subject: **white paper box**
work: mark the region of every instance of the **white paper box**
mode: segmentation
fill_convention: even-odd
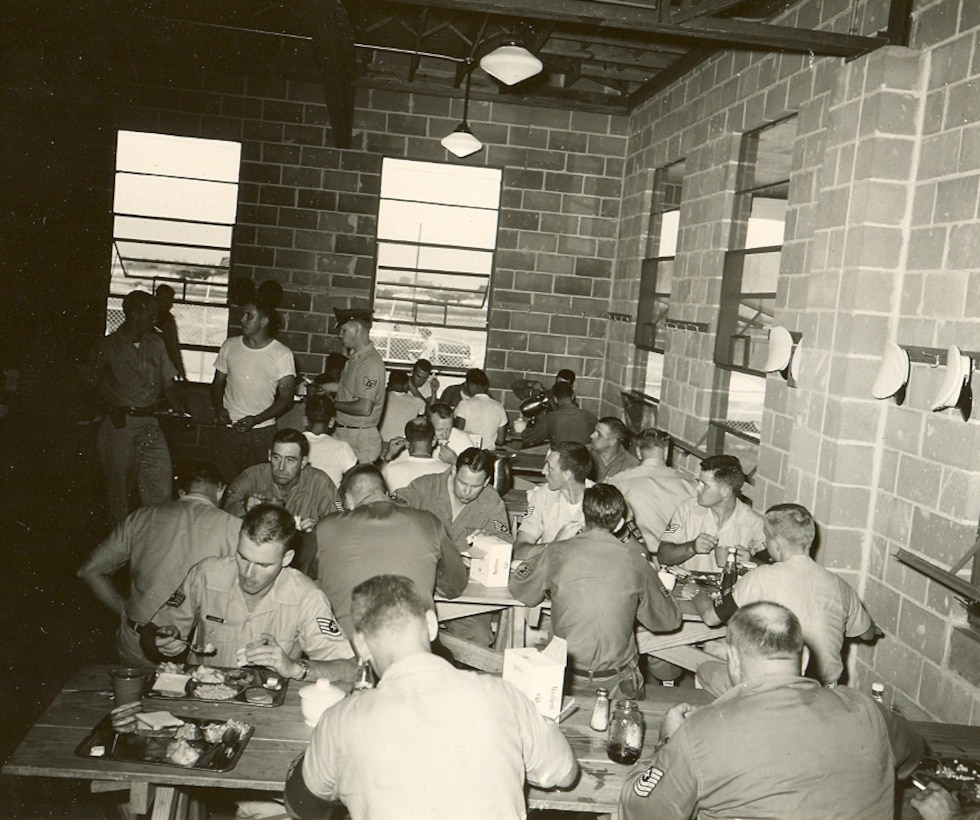
[[[470,544],[469,552],[471,559],[471,563],[469,576],[470,580],[488,587],[507,587],[509,580],[512,544],[493,536],[485,535],[476,535],[468,539]]]
[[[554,636],[546,648],[540,651],[533,648],[508,648],[504,653],[503,678],[525,693],[544,717],[556,720],[561,711],[564,679],[567,660],[567,644],[565,640]]]

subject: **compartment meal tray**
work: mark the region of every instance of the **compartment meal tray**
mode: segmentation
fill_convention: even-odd
[[[226,685],[236,690],[233,696],[226,698],[207,697],[199,693],[210,691],[206,687],[214,685],[196,681],[192,678],[188,680],[182,694],[161,692],[152,688],[161,673],[158,672],[142,697],[171,703],[192,702],[233,704],[269,708],[281,706],[284,701],[289,681],[273,670],[260,667],[226,668],[220,667],[207,667],[219,671],[227,676]],[[254,698],[249,701],[249,690],[264,693],[271,697],[271,701],[266,700],[266,695],[261,695],[261,701]],[[271,679],[275,680],[279,688],[269,688],[264,685]],[[195,667],[189,667],[188,674],[192,672]]]
[[[254,732],[254,726],[248,723],[244,734],[226,730],[223,740],[212,743],[203,739],[187,741],[190,745],[201,751],[201,755],[194,765],[186,766],[168,760],[166,756],[167,745],[174,741],[174,730],[162,730],[147,734],[135,733],[119,733],[113,729],[110,716],[106,715],[83,740],[75,750],[77,756],[89,759],[102,759],[116,761],[135,762],[172,768],[216,772],[228,772],[234,768]],[[206,725],[225,723],[217,720],[177,716],[186,723],[202,727]],[[104,754],[92,754],[97,747],[102,747]]]
[[[936,782],[957,797],[962,807],[972,809],[980,807],[980,762],[959,757],[955,758],[946,758],[924,757],[911,777],[924,787],[930,782]]]

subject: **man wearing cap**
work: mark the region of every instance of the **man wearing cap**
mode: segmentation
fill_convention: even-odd
[[[370,339],[371,312],[363,309],[335,309],[342,344],[350,351],[350,357],[342,374],[335,402],[336,412],[336,437],[349,443],[361,463],[373,463],[381,453],[381,438],[378,427],[385,401],[385,369],[383,360]]]

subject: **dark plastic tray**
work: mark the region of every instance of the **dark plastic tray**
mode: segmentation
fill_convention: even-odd
[[[962,806],[972,808],[980,807],[980,762],[959,757],[955,758],[922,758],[912,777],[923,786],[935,781],[956,796]],[[961,769],[952,774],[949,770]]]
[[[254,731],[252,724],[245,724],[248,728],[243,736],[235,732],[225,732],[225,739],[216,743],[210,743],[205,740],[187,741],[203,753],[194,766],[183,766],[165,759],[167,746],[174,740],[174,730],[163,730],[147,735],[136,733],[118,733],[112,728],[110,715],[106,715],[86,737],[75,750],[75,754],[83,758],[145,763],[179,769],[191,769],[216,772],[227,772],[234,768]],[[177,716],[187,723],[201,727],[212,724],[220,724],[224,721]],[[93,748],[101,746],[106,752],[101,755],[92,755]]]
[[[208,667],[217,669],[235,678],[227,684],[238,690],[236,695],[229,699],[214,699],[197,696],[198,687],[208,685],[191,680],[187,683],[184,694],[180,696],[167,695],[151,689],[156,680],[155,674],[144,693],[145,698],[173,703],[188,702],[224,703],[270,708],[280,706],[284,701],[289,681],[274,670],[258,667],[228,668]],[[262,689],[272,695],[272,703],[256,703],[248,701],[246,691],[253,688]],[[269,688],[264,685],[270,678],[276,679],[279,689]],[[187,669],[188,674],[198,665],[191,665]]]

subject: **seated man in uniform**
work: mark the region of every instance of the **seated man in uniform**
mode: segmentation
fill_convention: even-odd
[[[220,667],[232,667],[246,664],[271,668],[288,679],[301,680],[352,678],[355,670],[352,648],[338,625],[326,596],[309,578],[288,566],[295,554],[289,545],[296,532],[292,516],[281,507],[262,503],[245,514],[235,557],[207,558],[194,566],[176,591],[141,632],[141,645],[146,655],[155,659],[179,657],[187,651],[189,639],[199,646],[213,645],[217,652],[212,656],[197,656],[197,661]]]
[[[340,625],[348,632],[353,628],[351,617],[351,593],[356,585],[378,574],[392,573],[410,577],[420,589],[431,595],[435,589],[444,597],[453,598],[461,595],[468,581],[468,570],[441,522],[429,512],[409,508],[392,500],[380,471],[372,465],[361,465],[347,471],[339,489],[346,512],[326,517],[316,527],[318,578],[334,607]]]
[[[896,768],[900,777],[911,773],[922,754],[923,743],[903,718],[875,703],[869,696],[848,687],[824,688],[816,681],[801,676],[804,648],[799,620],[783,606],[761,601],[739,610],[730,621],[727,638],[729,670],[736,687],[713,703],[699,708],[683,703],[671,707],[662,720],[659,744],[652,759],[639,764],[627,777],[620,796],[620,820],[709,817],[796,818],[893,818]]]
[[[876,631],[875,625],[857,594],[846,581],[818,564],[809,555],[815,536],[814,520],[808,510],[798,504],[777,504],[765,513],[765,534],[768,552],[775,563],[757,568],[740,578],[731,593],[716,605],[705,593],[699,593],[694,602],[705,623],[712,626],[727,622],[738,609],[754,602],[764,600],[784,605],[798,617],[802,627],[803,638],[810,653],[808,672],[826,686],[835,685],[843,672],[841,652],[845,638],[873,639]],[[698,680],[706,690],[717,696],[732,687],[725,665],[718,661],[708,661],[698,668]]]
[[[580,532],[584,526],[582,503],[585,489],[593,484],[587,477],[592,465],[591,456],[586,446],[573,442],[557,442],[549,449],[542,471],[547,483],[527,491],[528,508],[520,524],[515,542],[514,559],[523,559],[540,552],[545,544],[570,538]]]
[[[640,461],[624,447],[628,436],[627,427],[620,419],[610,416],[599,420],[591,436],[593,467],[593,478],[598,483],[605,482],[615,475],[638,465]]]
[[[551,613],[553,634],[566,639],[573,678],[581,685],[605,687],[612,698],[641,699],[644,695],[644,684],[634,632],[636,621],[653,632],[675,631],[681,624],[680,612],[649,562],[632,546],[627,546],[610,532],[623,522],[628,510],[620,492],[609,484],[598,484],[584,491],[583,508],[585,530],[571,539],[547,546],[544,551],[520,564],[510,580],[510,593],[528,606],[538,606],[548,595],[552,603]]]
[[[737,547],[739,561],[755,560],[759,563],[768,563],[769,557],[766,552],[762,516],[738,498],[745,479],[739,459],[730,455],[716,455],[704,459],[700,465],[696,498],[682,502],[672,515],[661,540],[658,555],[659,564],[666,566],[681,564],[688,570],[717,572],[725,563],[728,547]]]
[[[135,510],[97,547],[77,573],[99,600],[121,617],[117,635],[117,647],[123,663],[137,666],[149,663],[139,647],[139,635],[144,624],[149,621],[183,579],[192,566],[210,556],[222,557],[234,555],[239,539],[241,520],[220,509],[218,505],[225,488],[217,467],[206,463],[194,463],[181,470],[178,480],[178,500]],[[122,596],[112,580],[112,574],[129,565],[129,597]]]
[[[522,443],[526,448],[547,442],[568,441],[588,446],[597,422],[595,415],[575,405],[575,395],[572,385],[567,382],[556,382],[553,390],[554,402],[557,406],[553,409],[535,417],[533,424],[526,428],[522,434]]]
[[[525,695],[501,678],[456,669],[430,651],[438,626],[431,598],[403,576],[381,575],[365,581],[354,589],[352,609],[358,655],[369,658],[382,683],[375,689],[361,692],[331,707],[317,725],[309,747],[287,776],[285,798],[291,817],[322,818],[330,803],[343,802],[353,819],[411,817],[432,820],[495,820],[526,817],[525,780],[540,788],[567,788],[574,784],[579,770],[573,752],[558,726],[544,719]]]
[[[394,450],[400,454],[392,458],[390,453],[381,470],[390,491],[396,491],[405,487],[418,477],[431,474],[443,474],[451,467],[434,455],[435,433],[433,426],[427,417],[421,416],[412,419],[404,425],[404,440],[407,450],[401,452],[399,447]]]
[[[397,497],[413,508],[430,511],[444,524],[455,547],[461,553],[468,549],[468,538],[476,533],[485,532],[507,541],[511,540],[505,503],[491,485],[494,468],[494,457],[486,451],[478,448],[467,448],[458,458],[456,464],[446,473],[421,476],[397,491]],[[446,625],[447,631],[456,636],[488,647],[493,641],[490,627],[491,615],[475,615],[449,621]]]

